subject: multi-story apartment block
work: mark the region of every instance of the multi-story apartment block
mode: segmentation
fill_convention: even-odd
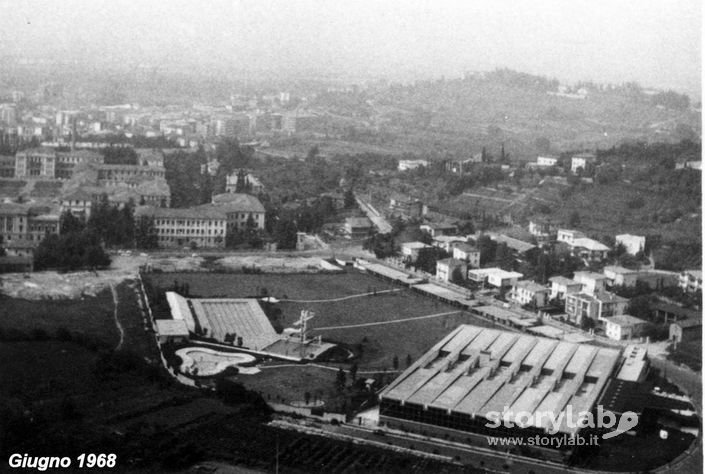
[[[551,289],[532,281],[525,280],[515,282],[509,296],[513,300],[522,305],[534,305],[537,307],[541,307],[546,305],[548,301]]]
[[[481,253],[479,249],[469,244],[465,243],[459,243],[454,245],[453,244],[452,253],[453,258],[466,262],[469,268],[480,268],[480,261]]]
[[[580,324],[584,318],[590,318],[596,322],[605,318],[623,314],[627,308],[629,300],[608,292],[600,292],[593,295],[586,293],[566,294],[565,311],[571,321]]]

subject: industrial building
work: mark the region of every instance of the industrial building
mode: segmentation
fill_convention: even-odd
[[[380,394],[380,423],[391,428],[406,430],[459,442],[485,442],[486,436],[574,436],[581,430],[575,424],[566,422],[570,405],[573,414],[594,410],[609,380],[613,377],[621,360],[619,350],[559,341],[464,324],[452,332],[408,368]],[[488,427],[490,414],[497,412],[504,416],[508,413],[540,413],[565,414],[558,430],[554,434],[544,418],[537,416],[524,428]],[[545,455],[561,460],[568,452],[547,448],[541,448]]]

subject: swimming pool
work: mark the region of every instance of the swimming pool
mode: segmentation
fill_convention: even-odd
[[[195,347],[178,349],[175,354],[180,356],[183,362],[181,366],[181,372],[188,375],[209,376],[215,375],[223,371],[230,366],[236,366],[241,374],[252,374],[260,372],[256,367],[243,367],[243,365],[251,364],[256,361],[255,357],[249,354],[239,353],[221,352],[207,348]]]

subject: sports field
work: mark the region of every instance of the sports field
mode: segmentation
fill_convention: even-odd
[[[180,285],[188,283],[191,297],[248,297],[266,294],[281,300],[277,306],[282,310],[281,321],[284,327],[291,326],[299,317],[302,309],[312,310],[317,315],[310,322],[311,335],[360,347],[362,355],[357,362],[361,370],[393,370],[395,356],[401,367],[408,356],[415,359],[460,324],[473,324],[487,326],[487,322],[439,301],[393,285],[356,270],[349,270],[340,274],[299,274],[291,275],[269,274],[222,274],[204,273],[160,274],[148,275],[154,285],[166,289],[173,287],[175,281]]]

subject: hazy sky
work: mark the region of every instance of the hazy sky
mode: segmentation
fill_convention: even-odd
[[[157,63],[207,64],[217,62],[230,64],[238,69],[317,70],[362,76],[379,74],[398,79],[403,77],[458,76],[464,71],[505,67],[559,78],[568,82],[584,79],[605,82],[637,81],[643,85],[670,88],[692,93],[701,89],[701,55],[702,0],[468,0],[458,1],[384,0],[253,0],[249,1],[115,0],[0,0],[0,53],[36,56],[68,55]]]

